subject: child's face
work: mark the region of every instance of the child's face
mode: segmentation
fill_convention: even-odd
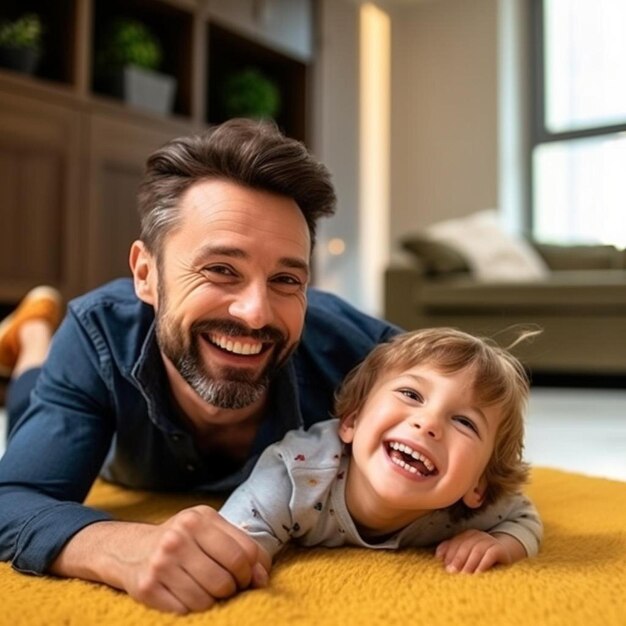
[[[342,441],[352,444],[352,456],[347,485],[347,500],[350,511],[357,522],[366,527],[389,532],[405,525],[428,511],[447,507],[462,499],[469,507],[476,508],[482,503],[485,488],[482,477],[493,450],[496,434],[501,416],[499,406],[477,406],[475,399],[472,371],[464,370],[451,374],[442,374],[429,365],[420,365],[401,372],[390,372],[381,378],[372,389],[360,413],[344,421],[340,428]]]

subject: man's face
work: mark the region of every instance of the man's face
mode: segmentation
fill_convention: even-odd
[[[181,200],[181,225],[165,238],[158,263],[158,281],[156,302],[157,336],[161,351],[198,395],[211,405],[228,409],[238,409],[252,404],[264,394],[273,375],[295,348],[301,336],[306,308],[306,287],[309,279],[310,235],[306,222],[296,203],[288,198],[239,186],[229,181],[202,181],[191,187]]]

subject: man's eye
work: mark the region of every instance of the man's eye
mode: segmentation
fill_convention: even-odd
[[[236,276],[236,272],[230,267],[226,265],[212,265],[205,268],[204,267],[204,271],[212,275],[217,275],[225,277],[231,277]]]
[[[212,265],[204,269],[209,272],[216,274],[225,274],[230,276],[234,274],[233,269],[225,265]]]
[[[300,280],[292,276],[284,275],[285,276],[280,276],[275,278],[274,281],[277,282],[287,284],[298,284],[296,285],[302,284]]]
[[[300,278],[293,275],[285,274],[273,277],[271,281],[275,288],[284,293],[293,293],[300,290],[304,283]]]

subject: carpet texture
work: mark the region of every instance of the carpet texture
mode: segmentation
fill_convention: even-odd
[[[215,607],[207,613],[179,617],[144,608],[123,594],[105,587],[81,581],[25,576],[13,572],[7,563],[0,564],[0,624],[15,626],[108,624],[154,626],[177,624],[222,626],[285,625],[338,626],[364,624],[380,625],[422,623],[431,626],[529,626],[626,625],[626,482],[604,480],[537,467],[528,490],[545,522],[545,542],[537,558],[475,576],[446,574],[428,550],[385,553],[354,549],[290,549],[278,558],[268,589],[247,592]],[[89,504],[111,511],[118,519],[158,521],[185,507],[201,501],[197,498],[130,492],[99,482],[90,493]]]

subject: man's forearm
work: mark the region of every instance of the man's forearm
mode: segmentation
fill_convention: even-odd
[[[103,583],[119,589],[125,589],[123,572],[130,566],[131,556],[144,536],[149,525],[145,524],[114,521],[104,521],[92,524],[82,529],[71,538],[50,566],[49,572],[59,576],[77,578]]]
[[[251,586],[266,586],[272,560],[265,550],[243,532],[222,518],[214,509],[201,505],[181,511],[161,524],[150,524],[108,521],[100,521],[84,527],[69,540],[48,569],[49,573],[100,582],[125,591],[133,598],[155,608],[180,613],[208,609],[218,599],[225,598]]]

